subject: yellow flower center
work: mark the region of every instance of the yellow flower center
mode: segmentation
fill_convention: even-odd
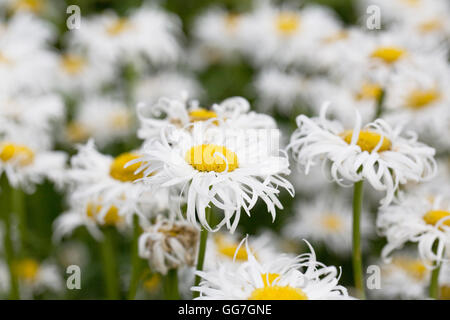
[[[161,283],[161,276],[155,273],[156,274],[153,274],[146,279],[145,279],[143,283],[143,288],[144,286],[145,290],[151,293],[155,292],[159,287]]]
[[[238,159],[236,154],[225,147],[213,144],[204,144],[195,146],[188,150],[185,156],[185,160],[197,170],[204,172],[210,172],[214,171],[219,173],[224,171],[231,172],[238,168]]]
[[[0,53],[0,64],[10,64],[10,60],[1,52]]]
[[[392,261],[396,266],[402,269],[417,280],[421,280],[424,279],[428,272],[428,270],[423,262],[420,260],[404,258],[396,258]]]
[[[450,300],[450,285],[445,285],[440,287],[440,300]]]
[[[67,139],[71,142],[80,142],[84,141],[88,139],[90,135],[89,130],[82,124],[78,122],[70,122],[66,127],[66,133]]]
[[[237,28],[238,24],[240,20],[240,16],[241,15],[237,14],[230,13],[225,16],[225,26],[227,31],[230,32],[234,32]]]
[[[365,83],[361,88],[361,89],[356,95],[356,99],[359,100],[378,100],[380,97],[382,93],[382,89],[379,85],[375,84]]]
[[[280,275],[276,273],[263,273],[265,274],[261,274],[262,279],[265,287],[271,286],[274,281],[280,277]]]
[[[411,92],[407,98],[406,105],[411,108],[414,109],[420,109],[425,107],[440,99],[440,92],[435,89],[427,90],[422,90],[418,89]]]
[[[449,217],[441,224],[450,227],[450,213],[449,211],[439,210],[431,210],[426,213],[423,217],[423,219],[427,224],[432,225],[436,225],[441,219]]]
[[[120,216],[118,212],[118,208],[115,206],[111,206],[108,210],[106,214],[103,219],[103,224],[106,225],[110,226],[114,226],[121,222],[122,221],[122,217]],[[100,212],[102,210],[102,206],[98,204],[90,203],[89,202],[86,209],[86,213],[88,217],[96,221],[97,216]]]
[[[131,28],[131,23],[125,18],[120,18],[107,27],[106,32],[111,36],[117,36],[124,32],[125,31]]]
[[[189,112],[190,121],[193,122],[202,121],[206,121],[210,119],[217,118],[217,114],[213,111],[207,110],[208,109],[198,108],[200,109],[196,109]]]
[[[402,2],[406,5],[410,6],[411,7],[417,7],[421,2],[421,0],[399,0]]]
[[[135,171],[140,168],[142,162],[135,163],[126,167],[124,166],[131,161],[140,158],[139,154],[131,153],[123,153],[116,157],[111,164],[110,169],[110,176],[115,179],[124,182],[132,182],[143,177],[143,171],[135,175]]]
[[[24,145],[16,144],[14,143],[4,142],[0,144],[0,161],[7,162],[12,161],[22,166],[26,166],[31,164],[34,160],[34,153],[31,149]]]
[[[84,67],[86,63],[83,57],[76,55],[70,54],[68,54],[61,57],[61,66],[63,70],[69,74],[73,75],[78,74],[81,72]]]
[[[35,13],[39,13],[43,11],[45,1],[41,0],[18,0],[13,6],[13,11],[17,11],[21,10],[34,12]]]
[[[36,280],[39,269],[39,265],[38,262],[33,259],[26,258],[15,263],[14,268],[14,272],[16,273],[17,277],[25,281],[29,282],[33,282]]]
[[[443,23],[441,20],[437,19],[433,19],[428,21],[427,21],[419,25],[419,30],[423,33],[428,33],[443,29]]]
[[[381,139],[383,140],[381,146],[377,152],[381,152],[385,151],[390,150],[391,146],[391,141],[385,137],[377,133],[369,131],[361,130],[359,134],[358,140],[356,144],[360,147],[362,151],[372,152],[379,143]],[[346,143],[350,144],[352,139],[353,130],[347,130],[341,134],[341,135]]]
[[[277,15],[275,23],[276,25],[276,29],[283,35],[290,35],[294,33],[299,29],[300,23],[300,19],[298,14],[293,12],[283,12]]]
[[[300,289],[287,286],[271,285],[278,277],[279,279],[279,274],[273,273],[266,273],[261,275],[262,279],[264,283],[264,287],[255,289],[250,295],[249,300],[307,300],[308,298],[306,294]]]
[[[240,246],[238,250],[237,248],[237,244],[227,241],[221,237],[216,238],[216,243],[219,253],[232,259],[235,257],[236,261],[247,261],[248,259],[248,254],[246,249],[244,246]]]
[[[323,42],[328,44],[337,42],[341,40],[347,39],[349,37],[349,33],[346,31],[342,30],[324,38],[323,37]]]
[[[391,64],[397,61],[401,58],[406,54],[406,51],[400,48],[396,47],[380,47],[372,52],[371,56],[372,58],[376,58],[382,60],[387,64]]]
[[[131,117],[130,113],[126,110],[122,110],[113,114],[110,119],[110,122],[113,127],[113,128],[120,129],[126,129],[130,127],[131,121]]]
[[[340,230],[342,226],[342,222],[339,216],[331,213],[326,215],[321,219],[322,226],[326,229],[330,231],[336,231]]]

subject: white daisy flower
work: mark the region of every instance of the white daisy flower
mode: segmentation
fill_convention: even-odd
[[[5,94],[0,96],[0,125],[1,123],[0,133],[6,133],[13,127],[20,128],[41,133],[41,138],[48,137],[48,143],[42,143],[42,145],[50,145],[52,124],[62,121],[65,115],[64,103],[60,97],[54,94],[49,94],[34,96],[19,94],[11,95]]]
[[[392,76],[392,82],[386,92],[384,107],[387,113],[385,117],[388,122],[393,123],[403,122],[407,127],[416,131],[423,140],[434,146],[446,149],[450,148],[449,140],[446,138],[450,133],[450,108],[448,107],[450,103],[450,94],[447,89],[450,87],[450,69],[446,57],[441,57],[441,59],[426,60],[417,65],[413,68],[404,66],[398,70],[399,72]]]
[[[284,115],[288,115],[292,114],[294,106],[304,99],[305,86],[305,82],[302,76],[298,74],[285,72],[272,68],[268,68],[260,72],[254,83],[259,99],[258,107],[259,105],[263,111],[271,111],[275,110]]]
[[[450,202],[448,198],[444,196],[437,195],[433,198],[421,195],[411,195],[397,204],[393,204],[381,210],[377,219],[377,226],[381,234],[386,237],[387,243],[383,249],[382,256],[386,261],[390,259],[390,255],[394,250],[402,248],[406,243],[410,242],[417,243],[420,257],[431,262],[438,262],[442,261],[445,250],[449,248],[450,244]],[[432,249],[436,241],[436,250]]]
[[[64,289],[63,279],[58,268],[54,263],[47,261],[40,262],[32,258],[22,258],[14,262],[13,267],[14,271],[17,275],[19,282],[21,299],[33,299],[33,296],[37,294],[41,294],[48,291],[59,293]],[[6,281],[0,281],[3,285],[0,285],[0,292],[8,292],[10,288],[9,279],[9,271],[6,265],[0,263],[0,279],[4,279]]]
[[[391,128],[384,120],[379,119],[362,127],[360,114],[357,113],[354,129],[346,130],[340,122],[326,120],[327,105],[323,107],[319,118],[310,118],[303,115],[297,117],[298,129],[293,133],[289,147],[293,152],[294,158],[307,174],[311,166],[322,160],[331,164],[331,177],[339,184],[345,186],[366,179],[374,189],[385,192],[385,197],[380,203],[386,207],[394,198],[395,193],[400,185],[412,181],[422,181],[430,178],[436,173],[436,163],[434,159],[435,150],[417,141],[415,133],[409,133],[409,137],[401,137],[401,128]]]
[[[181,31],[179,22],[177,18],[155,7],[141,7],[126,17],[118,17],[114,12],[108,12],[101,15],[83,20],[83,27],[71,33],[71,47],[77,47],[86,48],[88,55],[114,63],[119,62],[140,62],[143,57],[155,64],[160,64],[176,62],[179,58],[181,52],[177,39]]]
[[[381,286],[380,290],[371,290],[375,296],[390,299],[423,299],[427,298],[427,289],[431,272],[423,261],[416,256],[410,253],[397,253],[392,259],[391,263],[381,263]]]
[[[34,17],[22,15],[13,16],[7,24],[0,23],[0,82],[3,92],[18,92],[25,90],[30,93],[35,93],[48,92],[54,83],[54,72],[48,72],[54,70],[56,62],[56,55],[51,52],[45,42],[50,37],[51,29],[48,25]]]
[[[360,9],[365,12],[367,7],[370,5],[375,5],[379,7],[383,15],[383,22],[396,26],[400,24],[409,27],[409,32],[416,31],[417,36],[423,33],[441,30],[445,27],[445,21],[441,21],[439,17],[443,18],[450,12],[450,8],[448,2],[444,0],[429,1],[419,0],[365,0],[357,3]]]
[[[381,86],[366,79],[358,78],[354,77],[354,79],[346,79],[344,83],[336,83],[327,79],[321,78],[310,79],[305,85],[305,91],[304,95],[315,115],[320,115],[320,110],[318,107],[329,101],[333,101],[333,105],[328,110],[331,117],[337,119],[347,126],[351,126],[355,120],[354,116],[357,111],[360,114],[363,122],[365,123],[369,122],[375,118],[377,111],[378,103],[383,93]]]
[[[194,36],[198,42],[201,48],[202,56],[211,62],[220,58],[231,59],[237,52],[241,51],[243,45],[242,42],[241,22],[243,18],[240,14],[228,12],[220,8],[212,8],[203,13],[196,19],[193,31]]]
[[[213,104],[210,110],[200,107],[197,101],[187,101],[187,96],[185,95],[180,99],[160,98],[156,104],[142,104],[138,106],[138,113],[141,123],[141,127],[138,131],[138,137],[145,139],[150,139],[160,135],[160,130],[170,125],[174,125],[179,128],[190,128],[190,124],[203,121],[211,122],[223,128],[232,129],[272,129],[276,128],[276,124],[273,118],[267,115],[250,111],[250,105],[248,101],[241,97],[234,97],[226,99],[218,104]]]
[[[144,77],[138,81],[137,85],[136,85],[134,94],[135,100],[141,103],[152,104],[156,103],[161,97],[166,97],[172,99],[183,98],[183,92],[188,92],[193,96],[199,96],[202,92],[200,85],[195,79],[190,76],[172,71],[164,71],[166,72],[161,72],[155,75]]]
[[[276,256],[279,251],[276,242],[277,238],[268,232],[260,234],[256,236],[250,236],[250,246],[242,246],[240,242],[242,238],[237,236],[236,234],[231,235],[230,233],[217,232],[209,239],[206,247],[205,270],[217,270],[218,266],[227,263],[237,267],[239,264],[248,260],[248,254],[247,249],[249,249],[254,257],[260,262],[264,262],[271,261]]]
[[[85,198],[81,199],[71,195],[69,198],[69,210],[60,215],[53,223],[53,238],[55,242],[59,242],[63,237],[70,236],[74,230],[83,225],[96,240],[102,240],[103,236],[100,227],[105,226],[113,226],[123,231],[126,226],[123,214],[119,214],[119,210],[117,206],[105,202],[100,197],[96,200]]]
[[[199,286],[194,287],[190,290],[200,292],[200,300],[213,300],[217,299],[224,300],[316,300],[327,299],[349,299],[346,289],[338,284],[339,276],[336,267],[328,267],[317,261],[313,250],[310,246],[311,252],[294,258],[281,255],[271,261],[261,263],[252,255],[248,255],[248,261],[242,264],[236,269],[227,264],[221,265],[218,269],[205,272],[196,272],[203,279]]]
[[[123,153],[114,158],[111,156],[99,153],[96,149],[92,139],[85,145],[79,146],[79,151],[71,160],[71,167],[67,173],[67,179],[75,187],[71,194],[76,201],[83,200],[87,203],[92,202],[96,203],[100,201],[104,210],[108,210],[109,206],[115,206],[118,210],[119,216],[129,218],[135,213],[144,216],[140,208],[140,204],[148,200],[152,202],[151,198],[141,196],[144,190],[142,183],[135,181],[143,177],[143,173],[135,173],[141,164],[137,163],[130,165],[126,165],[131,161],[140,157],[140,152],[136,151]]]
[[[336,254],[348,256],[352,251],[352,208],[348,204],[349,202],[345,197],[328,194],[322,195],[312,201],[306,202],[300,201],[295,210],[296,214],[284,228],[283,234],[290,239],[308,239],[314,244],[321,243],[327,248]],[[371,236],[372,230],[368,212],[363,212],[361,216],[361,232],[364,236],[364,240]]]
[[[27,192],[33,192],[36,184],[40,184],[46,177],[58,185],[62,185],[64,172],[66,165],[67,155],[62,152],[48,150],[39,145],[40,141],[33,141],[30,135],[23,136],[20,132],[6,134],[0,138],[0,174],[4,173],[8,180],[9,184],[15,188],[20,188]],[[32,137],[37,140],[39,137]]]
[[[55,73],[57,79],[55,85],[56,89],[66,94],[77,94],[89,92],[92,93],[100,90],[106,85],[118,77],[118,73],[113,64],[93,56],[89,56],[74,50],[64,53],[58,57],[59,61]]]
[[[332,30],[336,32],[340,29],[340,25],[332,13],[324,7],[316,6],[310,6],[306,7],[301,10],[285,7],[281,8],[277,8],[264,1],[252,12],[242,19],[242,25],[240,28],[242,35],[242,41],[245,45],[243,50],[252,58],[252,62],[259,64],[265,63],[269,61],[281,65],[286,65],[301,62],[311,55],[310,49],[315,41],[325,35],[332,33]]]
[[[232,232],[237,228],[242,208],[248,216],[260,197],[265,203],[274,220],[276,216],[276,208],[283,208],[277,196],[280,192],[279,187],[285,189],[293,196],[293,186],[281,175],[290,173],[288,160],[285,154],[280,154],[273,136],[276,130],[264,130],[265,138],[255,135],[251,138],[252,130],[225,130],[210,122],[196,122],[191,125],[190,131],[176,129],[171,127],[161,132],[161,140],[157,139],[148,141],[143,147],[142,151],[143,157],[136,161],[142,161],[141,172],[144,176],[143,182],[160,187],[179,187],[187,199],[186,219],[196,225],[200,224],[209,231],[218,231],[224,224]],[[212,205],[223,212],[223,218],[213,229],[205,218],[205,210]]]
[[[441,58],[445,49],[438,49],[434,46],[426,47],[424,45],[419,47],[411,40],[411,37],[397,31],[385,31],[374,34],[356,37],[354,41],[350,42],[345,57],[341,62],[334,65],[330,72],[333,77],[337,79],[356,77],[366,79],[388,89],[392,81],[391,77],[399,72],[399,69],[406,70],[414,68],[424,60],[431,61]],[[349,69],[355,70],[355,72],[349,73]]]
[[[187,222],[164,218],[163,216],[158,216],[155,223],[145,229],[139,238],[139,256],[149,261],[150,268],[164,275],[171,269],[175,269],[186,266],[193,266],[196,259],[197,246],[199,235],[199,230],[195,227]]]
[[[132,109],[128,107],[126,103],[118,99],[111,97],[92,96],[83,100],[75,111],[75,114],[72,120],[65,129],[66,140],[73,143],[88,141],[89,138],[93,138],[99,147],[103,147],[114,142],[122,140],[130,136],[133,131],[135,123],[135,116]]]
[[[4,7],[5,11],[7,11],[12,14],[16,15],[26,13],[38,15],[42,16],[50,13],[54,13],[55,8],[62,9],[59,7],[60,3],[56,3],[56,4],[49,0],[1,0],[0,7]]]
[[[439,280],[439,299],[442,300],[450,300],[450,263],[447,261],[442,264],[441,268],[441,272]]]

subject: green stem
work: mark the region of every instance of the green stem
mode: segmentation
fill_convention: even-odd
[[[361,213],[363,197],[363,180],[355,183],[354,187],[353,202],[353,225],[352,240],[353,250],[352,259],[354,278],[354,283],[359,295],[360,299],[365,299],[364,284],[363,270],[362,265],[361,242],[360,227]]]
[[[12,212],[17,215],[18,222],[18,226],[20,238],[22,253],[26,251],[28,241],[27,232],[27,220],[25,206],[25,199],[24,192],[19,188],[11,188],[11,198]]]
[[[441,262],[436,261],[435,263],[434,261],[434,268],[431,275],[430,282],[429,292],[430,298],[437,299],[439,299],[439,275],[441,267]],[[436,252],[437,250],[437,243],[434,243],[433,247],[433,251]]]
[[[1,200],[2,204],[1,206],[3,215],[4,227],[3,242],[4,252],[6,261],[9,271],[9,276],[10,288],[9,299],[16,300],[20,299],[19,285],[17,276],[15,270],[14,266],[15,262],[15,256],[14,247],[12,239],[12,225],[11,221],[12,213],[11,208],[9,204],[13,202],[7,200],[12,196],[11,191],[13,190],[9,186],[4,175],[1,180],[1,186],[2,186],[0,195],[3,196]]]
[[[376,109],[375,120],[381,117],[384,110],[383,111],[383,106],[385,95],[385,90],[383,89],[382,88],[380,94],[377,99]]]
[[[167,300],[180,300],[180,297],[178,287],[178,276],[177,269],[171,269],[164,278],[163,282],[163,286],[164,298]]]
[[[141,229],[139,223],[139,219],[137,215],[134,215],[133,220],[133,235],[131,253],[131,263],[132,267],[130,285],[128,295],[128,300],[132,300],[135,298],[139,283],[142,267],[142,261],[138,254],[138,247],[139,237],[141,233]]]
[[[120,294],[119,291],[119,277],[116,258],[115,254],[114,237],[114,230],[111,226],[103,229],[103,239],[101,243],[101,254],[103,262],[103,271],[105,284],[106,294],[107,299],[119,299]]]
[[[207,240],[208,234],[208,230],[202,227],[200,235],[200,240],[198,252],[197,265],[196,270],[198,271],[202,271],[203,269]],[[205,211],[206,219],[208,223],[209,223],[211,215],[211,208],[206,207]],[[196,275],[195,278],[194,286],[198,286],[200,282],[201,278],[200,276]],[[195,292],[194,291],[193,296],[195,298],[199,296],[199,292]]]

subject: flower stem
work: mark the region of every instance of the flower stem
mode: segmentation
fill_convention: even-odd
[[[198,271],[202,271],[203,269],[207,240],[208,234],[208,230],[202,227],[200,235],[200,240],[198,252],[197,265],[196,270]],[[205,209],[205,214],[207,222],[209,223],[211,214],[211,208],[206,207],[208,208]],[[198,286],[200,282],[200,276],[196,275],[195,278],[194,286]],[[195,298],[199,296],[199,292],[195,292],[194,291],[193,296]]]
[[[429,292],[430,298],[437,299],[439,298],[439,275],[441,267],[441,262],[437,261],[435,262],[434,263],[434,268],[431,275],[430,282]],[[434,246],[433,251],[437,251],[437,243],[434,243]]]
[[[383,113],[383,107],[385,96],[385,90],[383,89],[382,88],[379,97],[378,95],[376,106],[376,112],[374,120],[375,120],[381,117]]]
[[[22,254],[26,250],[27,246],[27,220],[25,206],[25,201],[24,192],[19,188],[11,188],[11,198],[12,212],[17,215],[18,222],[18,226],[20,238]]]
[[[170,269],[167,274],[164,278],[163,284],[164,298],[167,300],[179,300],[180,298],[178,287],[178,274],[177,269]]]
[[[142,266],[142,262],[138,254],[138,243],[141,230],[139,223],[139,217],[136,215],[134,215],[133,220],[133,235],[131,253],[131,266],[132,264],[130,285],[128,295],[128,300],[132,300],[135,298],[137,290],[138,289]]]
[[[19,285],[16,273],[14,268],[15,260],[15,256],[14,247],[12,239],[12,230],[11,221],[12,211],[10,205],[12,203],[12,199],[8,200],[12,195],[12,188],[10,188],[8,183],[4,175],[1,178],[1,190],[0,195],[2,198],[0,201],[2,203],[0,207],[4,224],[3,243],[5,259],[9,270],[9,276],[10,288],[9,299],[16,300],[20,299]]]
[[[117,267],[117,263],[115,253],[113,233],[114,229],[112,227],[108,227],[104,229],[103,235],[104,237],[101,243],[101,252],[103,263],[103,270],[104,278],[105,282],[106,294],[107,299],[119,299],[120,294],[119,291],[119,276]]]
[[[354,283],[359,295],[360,299],[365,299],[364,284],[363,270],[362,265],[361,242],[360,225],[362,204],[363,198],[363,180],[362,180],[355,183],[354,187],[353,202],[353,228],[352,237],[353,251],[352,258],[354,279]]]

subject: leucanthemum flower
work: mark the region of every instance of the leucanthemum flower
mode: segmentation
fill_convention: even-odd
[[[175,99],[165,98],[160,98],[156,104],[142,104],[138,106],[138,113],[141,125],[138,131],[138,136],[143,139],[150,139],[159,136],[162,129],[170,125],[173,125],[180,129],[190,129],[190,124],[197,122],[211,122],[219,127],[231,129],[269,129],[276,128],[276,124],[273,118],[267,115],[250,111],[250,105],[248,101],[241,97],[234,97],[226,99],[220,103],[212,105],[211,109],[207,109],[200,107],[197,100],[188,101],[186,94],[179,98]]]
[[[179,59],[180,53],[180,47],[177,39],[181,31],[179,22],[177,18],[155,7],[143,7],[136,10],[127,17],[120,17],[113,13],[109,12],[82,21],[84,26],[71,35],[71,47],[81,47],[87,50],[88,55],[114,63],[121,62],[128,62],[139,63],[143,57],[152,63],[157,64],[173,63]]]
[[[43,293],[47,291],[55,292],[57,293],[62,291],[64,287],[63,284],[63,279],[57,266],[57,265],[50,261],[39,262],[38,260],[31,258],[22,258],[13,262],[13,269],[16,274],[19,281],[21,297],[21,299],[33,299],[34,295]],[[0,292],[9,292],[9,282],[9,271],[6,267],[7,266],[0,263],[0,280],[4,280],[0,286]]]
[[[352,209],[348,204],[346,197],[338,197],[331,194],[322,194],[312,201],[306,202],[300,201],[296,207],[295,212],[295,216],[288,222],[283,230],[283,234],[290,239],[307,239],[316,245],[320,243],[335,254],[347,256],[351,254],[352,242]],[[361,222],[361,232],[366,240],[372,235],[372,231],[370,220],[368,216],[369,212],[363,212]],[[368,244],[363,241],[363,245]]]
[[[283,66],[295,64],[302,64],[311,55],[311,49],[317,41],[325,35],[328,35],[341,29],[340,24],[331,11],[324,7],[311,5],[299,10],[295,8],[284,7],[278,8],[272,5],[267,1],[262,1],[254,11],[246,15],[242,20],[240,29],[244,52],[252,58],[252,62],[261,65],[270,62]]]
[[[293,187],[282,175],[290,173],[288,160],[285,154],[280,154],[276,144],[275,130],[264,130],[265,136],[251,135],[256,131],[230,130],[225,130],[211,122],[195,122],[190,126],[190,130],[179,130],[172,126],[162,131],[160,138],[148,141],[142,148],[142,157],[133,162],[143,162],[139,171],[145,183],[159,187],[178,187],[187,200],[186,219],[196,225],[200,224],[210,231],[218,231],[224,224],[232,232],[236,229],[242,209],[248,216],[259,198],[264,201],[274,220],[276,216],[276,208],[283,208],[278,198],[280,192],[279,188],[285,189],[293,196]],[[223,217],[215,227],[211,227],[206,219],[205,210],[211,207],[216,207],[223,213]]]
[[[260,72],[254,83],[259,99],[258,106],[264,111],[271,111],[275,110],[284,115],[288,115],[292,114],[294,106],[300,102],[305,98],[305,81],[301,75],[293,73],[289,73],[272,68],[267,68]]]
[[[349,299],[346,289],[338,284],[339,276],[336,267],[328,267],[317,261],[313,250],[310,246],[311,253],[304,254],[293,258],[281,255],[268,262],[261,263],[252,255],[248,255],[248,261],[242,264],[236,269],[227,264],[222,265],[217,269],[206,272],[196,272],[202,279],[199,286],[194,287],[190,290],[200,292],[200,300],[228,299],[235,300],[311,300],[334,299]]]
[[[386,237],[387,243],[383,249],[382,256],[385,260],[390,261],[390,255],[393,251],[402,248],[407,242],[417,243],[420,256],[424,260],[429,261],[428,265],[432,262],[439,262],[443,260],[445,252],[450,246],[450,202],[448,197],[440,195],[434,195],[434,197],[419,195],[412,195],[407,197],[397,204],[393,204],[381,210],[377,218],[377,226],[381,234]]]
[[[439,281],[439,299],[442,300],[450,300],[450,265],[449,261],[447,261],[443,263],[441,267],[441,271]]]
[[[331,163],[331,176],[339,185],[346,186],[365,179],[374,189],[385,192],[385,197],[380,203],[386,207],[394,198],[395,194],[401,184],[405,184],[409,181],[422,181],[430,178],[436,173],[436,163],[434,159],[435,150],[417,141],[416,135],[411,131],[407,137],[401,136],[401,128],[392,128],[381,118],[362,127],[360,114],[357,113],[355,125],[353,129],[348,130],[339,122],[326,119],[327,106],[323,106],[319,117],[311,118],[301,115],[297,117],[298,129],[293,133],[289,147],[293,152],[294,157],[300,167],[308,173],[309,169],[319,161],[323,161],[323,165]]]
[[[381,297],[391,299],[423,299],[427,298],[427,288],[429,284],[429,278],[431,273],[427,266],[416,254],[401,252],[393,256],[391,263],[381,263],[381,286],[380,290],[372,290],[373,294],[377,297]]]
[[[247,261],[249,254],[246,249],[250,249],[252,255],[260,262],[265,262],[270,261],[277,256],[278,249],[276,237],[268,232],[262,233],[256,236],[251,236],[249,241],[250,245],[248,246],[242,246],[241,241],[242,237],[237,237],[239,235],[220,232],[217,232],[209,239],[206,247],[205,270],[216,270],[218,266],[228,263],[237,267],[239,264]]]
[[[69,196],[69,209],[58,217],[53,224],[53,241],[58,242],[63,238],[71,235],[73,231],[79,227],[84,226],[92,236],[97,240],[103,239],[101,228],[109,226],[114,227],[122,231],[126,228],[126,222],[122,212],[120,216],[118,207],[113,204],[104,201],[100,198],[96,199],[88,198],[81,199],[74,196]],[[132,212],[126,212],[130,214]]]
[[[58,57],[58,61],[55,73],[56,80],[55,89],[66,94],[78,95],[88,93],[93,93],[100,90],[119,76],[112,63],[98,58],[94,56],[90,56],[75,50],[72,50],[64,53]]]
[[[405,66],[399,68],[399,72],[392,76],[392,82],[386,92],[386,98],[384,103],[384,107],[386,111],[385,119],[390,123],[398,123],[403,122],[407,128],[416,131],[423,140],[439,149],[446,149],[450,148],[449,140],[446,138],[450,133],[450,109],[448,106],[450,103],[450,96],[448,89],[450,86],[450,69],[446,57],[442,56],[438,59],[431,60],[425,60],[418,64],[413,68]]]
[[[148,260],[151,269],[156,271],[164,275],[171,269],[175,269],[183,267],[189,267],[194,265],[196,258],[197,245],[199,236],[199,230],[191,224],[186,222],[158,216],[155,223],[145,229],[139,238],[139,256]]]
[[[137,82],[134,93],[135,100],[146,105],[151,105],[157,103],[159,98],[164,97],[171,99],[186,99],[187,97],[183,92],[187,92],[191,95],[197,97],[203,93],[199,83],[191,76],[187,74],[178,73],[174,71],[164,71],[166,72],[161,72],[155,75],[144,77]]]
[[[237,13],[228,12],[220,8],[212,8],[200,15],[196,20],[193,32],[201,52],[204,59],[210,62],[215,62],[222,59],[231,59],[238,53],[242,51],[243,42],[242,41],[241,23],[244,17],[241,14]]]
[[[47,92],[54,86],[54,75],[52,71],[56,63],[56,55],[51,52],[46,42],[51,39],[53,33],[51,27],[44,22],[28,14],[20,14],[11,18],[6,25],[0,21],[0,85],[2,88],[2,92],[15,93],[25,90],[29,93],[38,93]]]
[[[76,143],[85,142],[90,138],[94,139],[96,143],[99,147],[103,147],[114,142],[123,140],[128,137],[133,132],[133,128],[135,124],[135,116],[133,110],[127,106],[125,102],[111,97],[106,97],[95,96],[84,99],[76,110],[72,121],[68,123],[65,129],[65,137],[69,142]]]
[[[0,175],[4,173],[8,180],[9,184],[15,188],[20,188],[27,192],[34,192],[35,185],[40,183],[46,178],[61,186],[64,179],[64,172],[66,165],[67,155],[63,152],[49,150],[41,146],[38,140],[39,136],[24,135],[18,131],[14,131],[0,137]]]
[[[27,131],[32,130],[39,134],[41,139],[50,140],[46,143],[42,143],[42,145],[51,145],[51,130],[53,125],[61,121],[64,117],[65,113],[63,101],[60,97],[54,94],[49,94],[34,96],[29,96],[21,94],[5,94],[0,96],[0,134],[8,132],[10,128],[16,127],[18,131],[21,128],[26,128]]]
[[[141,197],[142,192],[144,192],[142,183],[136,183],[137,180],[143,177],[142,173],[134,173],[139,168],[139,164],[135,164],[125,167],[130,161],[140,158],[140,153],[134,151],[123,153],[114,158],[111,156],[102,154],[96,150],[93,140],[89,140],[87,144],[78,146],[79,152],[71,160],[71,167],[66,174],[68,181],[73,189],[72,196],[76,199],[86,199],[89,201],[106,203],[105,210],[113,204],[118,210],[119,216],[125,216],[129,218],[131,214],[136,213],[143,216],[139,204],[151,198]]]

